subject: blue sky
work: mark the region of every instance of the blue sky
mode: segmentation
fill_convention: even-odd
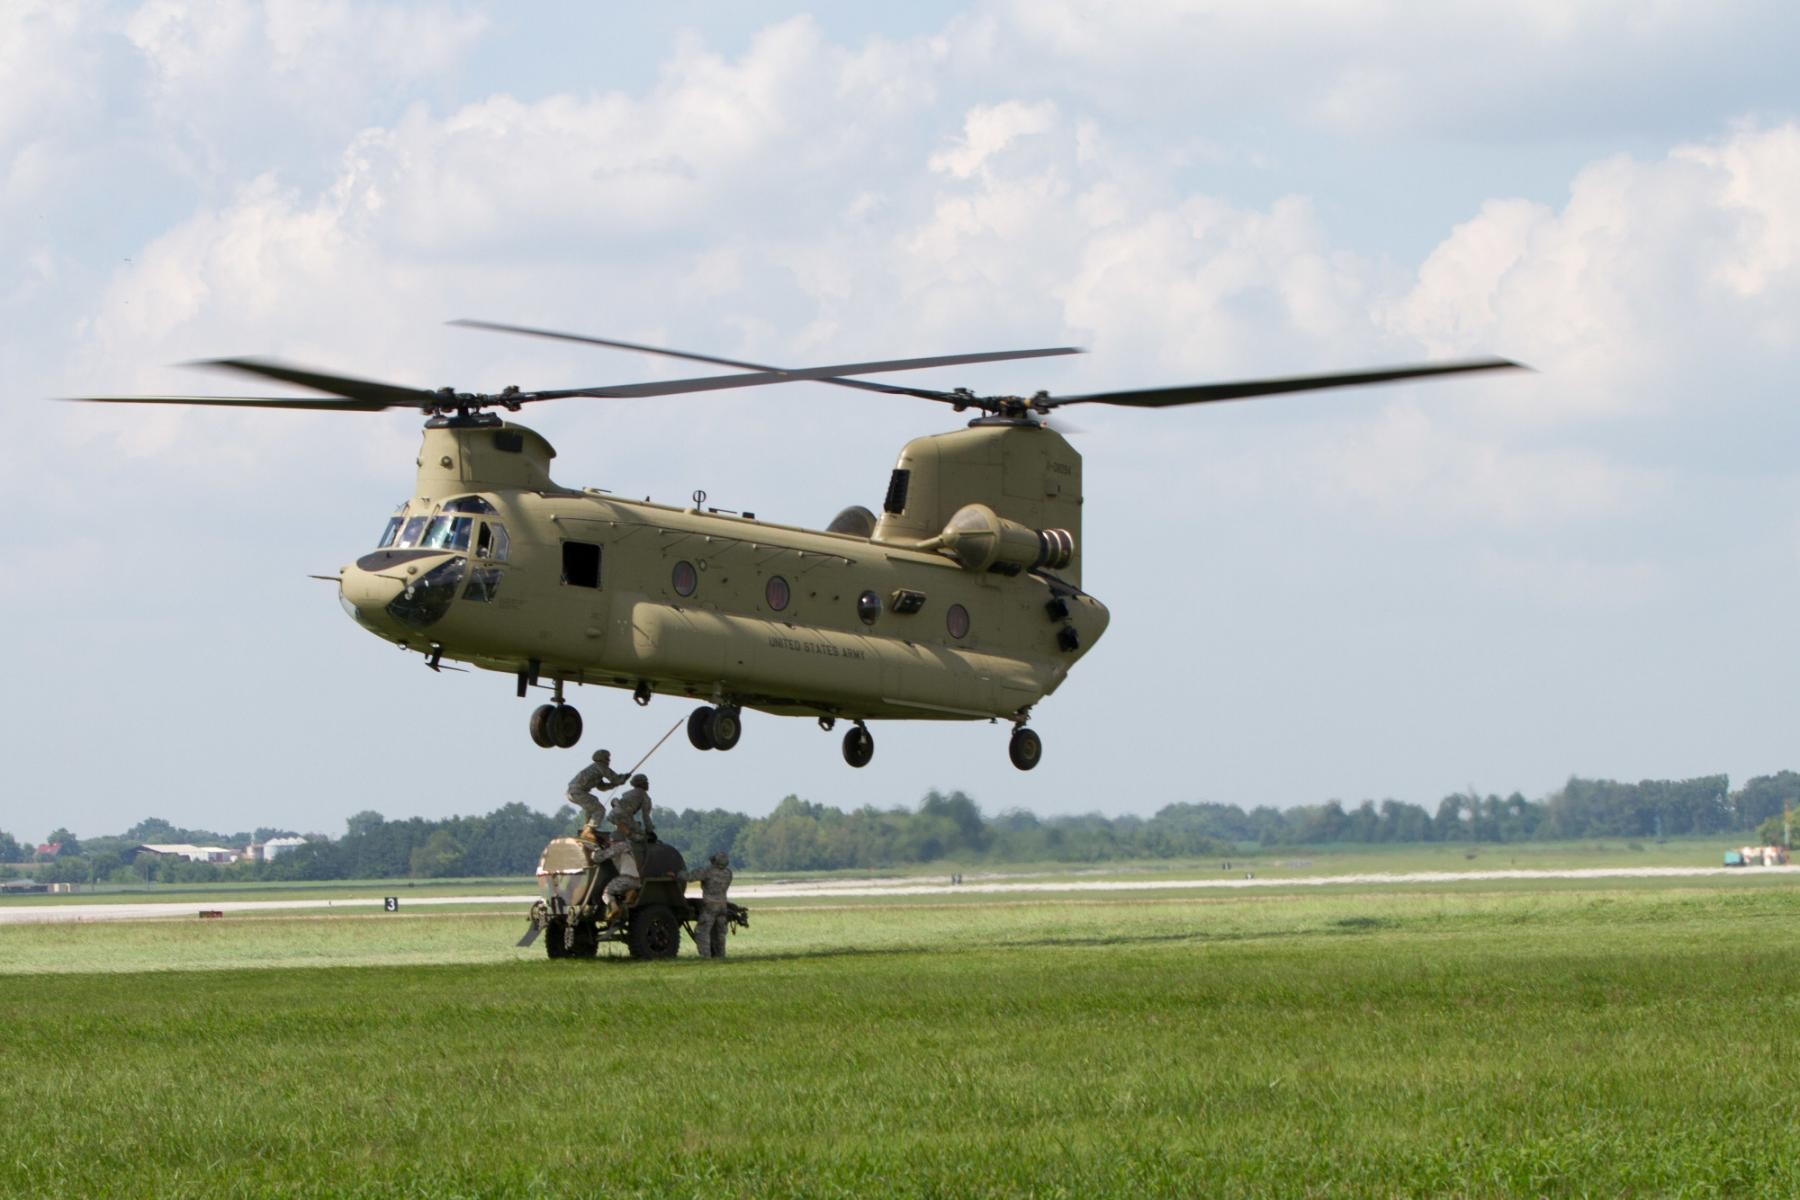
[[[0,13],[0,310],[11,428],[0,462],[25,504],[0,602],[14,639],[1,695],[9,755],[0,829],[112,832],[152,813],[191,826],[339,831],[351,811],[444,816],[519,800],[549,809],[584,755],[533,748],[508,678],[430,673],[345,620],[328,585],[307,581],[364,551],[410,485],[416,420],[86,408],[48,399],[85,393],[236,390],[180,362],[257,353],[414,385],[565,387],[665,375],[660,362],[445,328],[454,316],[534,323],[748,358],[806,363],[1074,342],[1084,358],[946,372],[920,382],[994,390],[1094,390],[1498,353],[1539,372],[1161,413],[1082,411],[1088,586],[1114,610],[1113,629],[1037,717],[1046,760],[1031,776],[1007,766],[1001,729],[879,725],[875,763],[855,773],[811,723],[753,716],[729,757],[669,744],[654,761],[658,802],[764,811],[789,791],[838,806],[913,804],[928,787],[966,789],[987,810],[1144,812],[1181,799],[1276,805],[1389,797],[1427,804],[1464,787],[1542,795],[1573,773],[1627,778],[1758,773],[1794,766],[1793,597],[1800,593],[1800,423],[1792,393],[1800,312],[1800,97],[1788,61],[1800,16],[1777,4],[1142,3],[1127,10],[1084,0],[799,8],[770,4],[626,6],[22,1]],[[526,418],[559,448],[558,479],[673,500],[704,487],[717,503],[801,524],[877,500],[901,443],[951,423],[937,406],[805,386],[665,401],[545,406]],[[589,688],[578,697],[594,743],[632,760],[686,711]]]

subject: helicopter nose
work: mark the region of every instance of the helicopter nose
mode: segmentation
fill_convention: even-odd
[[[385,609],[401,594],[406,585],[400,580],[353,565],[346,565],[340,571],[340,603],[348,615],[359,624],[372,631],[384,634],[392,632]]]
[[[366,555],[341,571],[340,600],[353,619],[371,630],[388,636],[419,631],[441,620],[448,612],[467,573],[467,558],[437,550],[408,550],[400,551],[379,551]]]

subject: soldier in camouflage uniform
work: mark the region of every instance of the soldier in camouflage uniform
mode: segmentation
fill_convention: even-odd
[[[604,802],[594,794],[595,789],[606,792],[625,782],[626,776],[613,771],[610,766],[610,751],[602,749],[594,752],[591,764],[583,768],[568,784],[566,790],[566,801],[582,810],[586,818],[585,826],[597,830],[603,821]]]
[[[631,894],[641,889],[641,879],[636,858],[629,841],[622,837],[613,837],[595,853],[595,861],[613,861],[620,872],[606,886],[602,894],[606,905],[604,924],[611,925],[623,915]]]
[[[651,816],[652,802],[647,791],[648,777],[639,773],[631,778],[631,787],[612,801],[609,819],[617,830],[626,837],[634,838],[643,837],[655,841],[655,832]]]
[[[725,957],[728,925],[727,893],[733,878],[727,854],[720,851],[712,856],[709,864],[701,868],[684,872],[682,879],[700,882],[702,886],[702,911],[696,922],[695,938],[700,957]]]

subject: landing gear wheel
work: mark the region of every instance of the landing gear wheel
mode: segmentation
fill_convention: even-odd
[[[578,711],[571,705],[559,704],[552,707],[550,716],[546,723],[556,747],[566,749],[571,748],[579,743],[583,728],[582,719]]]
[[[673,913],[665,906],[653,905],[640,908],[631,913],[628,934],[629,955],[635,959],[669,959],[678,956],[681,944],[681,929]]]
[[[565,942],[566,918],[556,917],[551,919],[545,924],[544,935],[545,950],[549,958],[556,959],[566,957],[568,953]]]
[[[712,729],[714,709],[704,705],[694,709],[687,722],[687,735],[694,748],[705,751],[714,749]]]
[[[850,766],[860,769],[871,761],[874,749],[874,742],[872,736],[865,727],[859,724],[847,731],[843,740],[843,757]]]
[[[741,735],[741,714],[739,709],[734,706],[722,706],[713,709],[709,724],[709,735],[713,748],[720,751],[728,751],[737,744]]]
[[[1042,755],[1041,738],[1031,729],[1022,726],[1015,729],[1009,742],[1009,756],[1012,763],[1020,771],[1031,771],[1040,762]]]
[[[554,706],[545,703],[534,710],[530,717],[529,728],[532,741],[541,748],[552,748],[557,746],[552,726],[555,710]]]

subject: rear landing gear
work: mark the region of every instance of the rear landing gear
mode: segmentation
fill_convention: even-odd
[[[704,706],[694,709],[687,722],[687,731],[690,742],[696,749],[728,751],[738,743],[741,735],[741,710],[734,705]]]
[[[1018,726],[1014,730],[1009,743],[1009,757],[1013,765],[1021,771],[1029,771],[1037,766],[1042,756],[1041,738],[1032,730],[1023,726]]]
[[[851,767],[858,768],[865,766],[871,761],[874,750],[873,737],[860,721],[845,733],[842,745],[843,758]]]
[[[536,745],[545,748],[572,748],[580,741],[583,725],[579,712],[572,706],[559,702],[540,706],[532,713],[529,724],[531,738]]]
[[[736,746],[741,735],[741,721],[740,710],[733,706],[719,706],[713,710],[710,720],[710,734],[715,749],[726,752]]]

